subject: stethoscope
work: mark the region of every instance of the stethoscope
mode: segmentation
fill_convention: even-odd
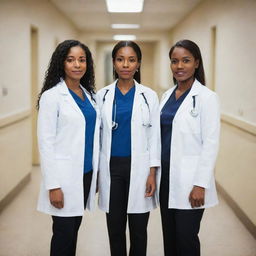
[[[143,116],[143,121],[142,125],[145,127],[149,128],[153,126],[152,125],[150,119],[150,108],[146,97],[143,92],[139,94],[142,95],[142,96],[144,100],[145,105],[147,106],[148,114],[148,121],[145,121],[144,116],[145,115],[141,115]],[[118,127],[118,122],[117,124],[116,120],[117,106],[116,101],[114,98],[113,104],[114,112],[112,122],[112,130],[116,130]],[[106,100],[106,96],[109,90],[110,89],[107,89],[103,97],[103,105],[105,101]]]
[[[192,96],[193,100],[193,107],[190,112],[191,116],[193,117],[197,117],[198,115],[198,111],[196,109],[196,98],[195,97],[197,96],[194,95]]]

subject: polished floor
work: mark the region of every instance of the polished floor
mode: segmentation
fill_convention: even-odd
[[[21,192],[2,212],[0,216],[0,256],[45,256],[49,255],[49,244],[51,236],[51,220],[49,216],[40,213],[35,210],[38,193],[40,175],[39,168],[33,168],[31,181]],[[220,203],[217,207],[206,210],[203,219],[201,227],[200,235],[202,247],[202,256],[256,256],[256,241],[237,218],[220,196]],[[101,211],[97,210],[92,213],[86,212],[80,229],[77,252],[77,256],[106,256],[110,255],[105,220],[105,215]],[[163,256],[161,227],[159,210],[154,210],[151,214],[148,230],[148,256]]]

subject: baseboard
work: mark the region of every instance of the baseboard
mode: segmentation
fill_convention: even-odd
[[[244,212],[231,197],[220,184],[216,183],[218,191],[223,197],[226,202],[231,208],[235,214],[248,230],[253,236],[256,240],[256,227],[254,224],[248,217]]]
[[[12,202],[12,201],[19,193],[25,186],[30,181],[31,177],[31,173],[29,173],[6,195],[0,202],[0,214],[4,208],[10,203]]]

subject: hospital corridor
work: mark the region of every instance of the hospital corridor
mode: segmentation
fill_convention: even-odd
[[[52,233],[52,216],[36,211],[42,175],[40,169],[40,160],[37,138],[37,122],[38,112],[36,105],[51,57],[58,44],[69,39],[78,40],[90,48],[94,64],[96,91],[114,82],[113,73],[112,50],[118,41],[129,40],[136,42],[141,49],[142,55],[140,70],[142,83],[156,92],[160,101],[164,92],[175,85],[170,67],[169,51],[178,40],[187,39],[194,41],[201,49],[206,79],[206,86],[218,95],[220,102],[221,125],[219,150],[214,172],[219,204],[204,211],[199,234],[202,256],[256,256],[256,88],[255,84],[256,6],[256,0],[56,0],[0,0],[0,125],[0,256],[43,256],[50,255],[50,245]],[[78,234],[76,256],[111,256],[105,213],[98,208],[98,193],[95,200],[95,211],[85,213]],[[148,227],[147,256],[164,256],[161,216],[159,207],[150,212]],[[129,239],[129,228],[125,234]]]

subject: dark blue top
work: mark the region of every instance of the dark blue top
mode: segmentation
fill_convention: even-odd
[[[84,100],[83,100],[71,90],[69,88],[69,91],[79,107],[83,114],[86,122],[85,137],[85,141],[84,162],[84,173],[87,173],[91,171],[93,167],[92,166],[93,148],[94,134],[96,118],[96,112],[89,100],[84,92],[83,91]]]
[[[175,94],[177,87],[176,87],[162,109],[161,114],[160,121],[161,119],[161,142],[162,146],[161,157],[162,162],[169,162],[170,160],[170,148],[172,133],[172,123],[176,113],[185,98],[188,94],[190,90],[189,88],[185,93],[184,93],[176,100]]]
[[[114,121],[118,124],[116,129],[112,129],[112,137],[111,156],[120,156],[124,157],[131,156],[131,120],[135,90],[135,86],[133,86],[124,96],[116,85],[115,92],[115,96],[113,104],[112,121]]]

